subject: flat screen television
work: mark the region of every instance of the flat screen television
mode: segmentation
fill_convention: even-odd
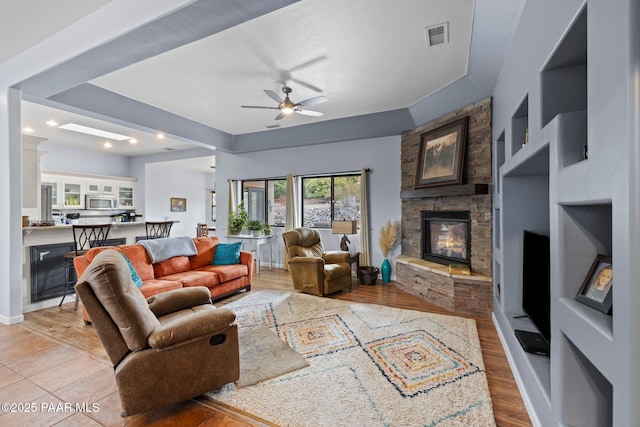
[[[549,344],[551,335],[550,320],[550,241],[549,236],[531,231],[525,230],[523,234],[523,275],[522,282],[523,286],[522,301],[522,308],[547,342]]]

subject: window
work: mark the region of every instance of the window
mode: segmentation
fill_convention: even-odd
[[[303,193],[302,198],[302,223],[304,227],[330,228],[332,220],[357,220],[359,225],[360,213],[360,174],[355,175],[341,175],[310,177],[302,178]]]
[[[268,224],[272,226],[285,226],[286,190],[286,179],[268,179],[266,180],[254,180],[242,182],[242,199],[248,214],[249,220],[257,220]]]
[[[216,193],[214,189],[212,192],[211,190],[211,221],[216,221]]]

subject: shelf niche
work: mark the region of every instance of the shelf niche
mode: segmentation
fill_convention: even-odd
[[[583,112],[584,119],[579,121],[579,129],[572,129],[572,136],[561,141],[561,165],[565,167],[583,160],[587,158],[587,14],[587,9],[585,6],[541,71],[541,118],[543,128],[560,113]]]
[[[500,167],[504,164],[505,160],[505,131],[503,130],[499,136],[496,141],[496,147],[495,151],[496,155],[496,168],[494,174],[493,173],[494,179],[496,192],[500,193]]]
[[[511,143],[512,149],[511,155],[516,154],[528,141],[529,119],[528,115],[529,107],[528,94],[527,94],[515,112],[512,118],[512,139]]]
[[[564,258],[560,260],[565,275],[560,280],[562,287],[560,297],[575,298],[592,263],[598,254],[612,256],[612,206],[609,202],[601,204],[569,205],[561,205],[562,209],[560,218],[562,239],[565,247],[572,249],[564,252]]]
[[[566,336],[561,335],[558,361],[563,365],[561,371],[564,379],[565,388],[576,392],[568,393],[560,393],[553,405],[560,413],[560,418],[564,425],[574,425],[613,426],[613,386],[588,359]]]

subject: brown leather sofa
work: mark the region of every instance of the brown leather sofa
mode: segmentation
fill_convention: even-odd
[[[209,291],[204,287],[198,286],[179,289],[156,295],[146,299],[133,282],[129,268],[121,254],[114,250],[105,250],[96,255],[77,282],[75,289],[92,320],[101,341],[114,367],[115,377],[124,415],[134,414],[184,401],[239,379],[239,357],[237,327],[235,323],[235,315],[231,310],[215,308],[211,303]]]
[[[298,228],[282,233],[285,249],[289,257],[288,263],[295,288],[304,292],[320,296],[331,294],[351,286],[352,282],[351,276],[350,253],[343,251],[324,251],[319,232],[310,228]]]
[[[114,249],[127,257],[142,280],[141,292],[146,298],[168,291],[185,287],[203,286],[209,289],[211,298],[215,301],[242,290],[250,291],[253,271],[254,256],[252,252],[240,251],[240,263],[228,265],[211,265],[215,255],[216,246],[220,243],[218,237],[197,237],[193,239],[198,254],[191,256],[176,256],[154,264],[149,256],[145,247],[139,244],[123,245],[112,247],[96,247],[91,249],[83,256],[76,257],[73,262],[77,275],[81,276],[92,260],[101,252],[107,249]],[[92,320],[83,306],[83,315],[85,323],[89,324]]]

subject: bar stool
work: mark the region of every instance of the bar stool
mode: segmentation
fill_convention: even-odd
[[[173,222],[174,221],[161,221],[157,222],[149,221],[145,221],[147,239],[151,239],[164,238],[169,237],[170,232]]]
[[[74,270],[74,259],[78,256],[84,255],[90,248],[104,246],[110,230],[111,224],[72,225],[72,229],[74,240],[74,251],[68,252],[64,255],[65,267],[65,275],[64,294],[59,306],[61,306],[69,289],[75,285],[75,281],[70,280],[72,267]],[[76,293],[75,309],[77,310],[78,306],[78,296]]]
[[[198,223],[197,226],[197,237],[208,237],[208,227],[206,223]]]

